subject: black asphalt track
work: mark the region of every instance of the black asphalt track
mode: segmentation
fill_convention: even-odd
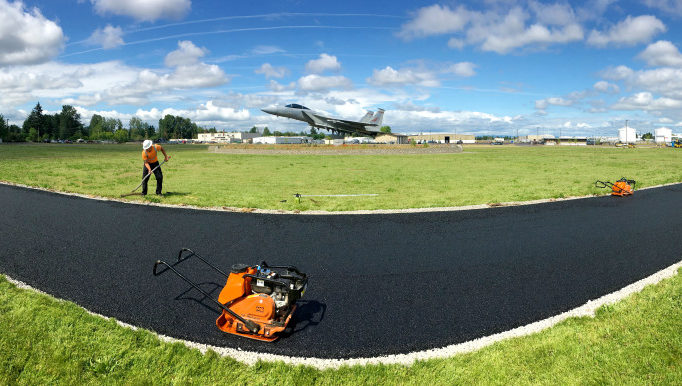
[[[374,215],[272,215],[201,211],[98,201],[9,186],[0,185],[0,272],[98,313],[177,338],[247,350],[308,357],[344,358],[408,352],[445,346],[496,333],[555,315],[625,286],[681,260],[682,216],[680,212],[681,184],[636,192],[631,198],[601,197],[523,206],[437,213]],[[236,262],[296,265],[310,276],[309,288],[294,318],[294,332],[270,344],[224,334],[215,327],[217,308],[170,271],[156,277],[151,272],[156,258],[173,261],[181,247],[188,247],[226,269]],[[192,258],[176,267],[216,297],[225,280]]]

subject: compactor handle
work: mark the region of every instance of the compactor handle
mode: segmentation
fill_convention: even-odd
[[[158,272],[157,269],[159,265],[165,265],[169,271],[170,270],[183,280],[189,284],[207,298],[212,300],[223,310],[229,314],[236,319],[243,323],[250,331],[254,333],[258,333],[260,329],[260,325],[250,320],[245,319],[241,316],[237,314],[226,306],[210,296],[210,295],[203,290],[195,283],[183,275],[172,266],[165,262],[161,260],[157,260],[154,265],[153,270],[153,274],[157,276],[166,271]]]

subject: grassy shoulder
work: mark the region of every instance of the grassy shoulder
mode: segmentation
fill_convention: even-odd
[[[573,318],[537,334],[500,342],[478,351],[449,358],[418,362],[411,366],[389,365],[356,366],[324,371],[306,367],[264,362],[248,366],[210,352],[204,355],[181,344],[163,343],[148,331],[135,331],[118,326],[115,322],[90,315],[75,304],[17,288],[0,275],[0,345],[0,384],[75,384],[126,383],[273,384],[505,384],[513,383],[533,384],[682,384],[682,272],[646,289],[618,303],[600,308],[594,318]]]
[[[296,210],[345,210],[443,207],[588,195],[606,193],[593,187],[595,179],[614,180],[623,176],[637,180],[639,187],[682,181],[682,151],[668,148],[647,148],[629,149],[593,147],[533,147],[503,146],[493,147],[465,146],[465,152],[457,154],[350,155],[280,154],[217,154],[207,152],[206,146],[184,145],[166,145],[172,160],[163,166],[165,196],[144,198],[133,196],[128,199],[203,206]],[[0,180],[63,191],[117,198],[140,184],[142,170],[139,145],[63,145],[38,144],[34,145],[0,145]],[[379,196],[351,197],[317,197],[303,198],[300,203],[292,196],[296,193],[312,195],[375,194]]]

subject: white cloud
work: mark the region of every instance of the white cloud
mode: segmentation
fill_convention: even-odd
[[[484,51],[491,51],[503,54],[510,52],[514,49],[530,45],[540,46],[558,43],[567,43],[583,39],[583,28],[576,23],[560,26],[550,27],[537,23],[526,26],[526,20],[530,17],[521,8],[515,7],[505,15],[495,15],[491,18],[486,16],[482,22],[476,24],[467,32],[467,40],[471,43],[479,43]]]
[[[331,56],[323,52],[318,59],[311,60],[306,63],[305,68],[308,73],[315,74],[321,74],[326,71],[333,71],[337,72],[341,70],[341,65],[338,61],[336,56]]]
[[[536,16],[538,23],[545,25],[568,25],[574,23],[576,19],[574,11],[568,3],[560,4],[562,3],[545,4],[534,1],[529,2],[529,7]]]
[[[226,107],[218,106],[212,99],[203,104],[199,105],[196,109],[178,109],[168,108],[161,110],[154,108],[147,110],[139,109],[133,114],[145,121],[150,122],[156,121],[162,118],[166,115],[176,115],[186,117],[199,124],[207,124],[224,123],[234,121],[244,121],[250,119],[250,114],[248,110],[244,109],[239,109],[232,107]]]
[[[295,89],[296,86],[294,82],[292,82],[287,85],[283,85],[274,80],[270,80],[268,87],[271,90],[277,92],[287,91]]]
[[[629,78],[633,76],[634,71],[626,66],[621,65],[614,68],[613,67],[609,68],[601,72],[602,77],[611,80],[624,80]]]
[[[646,49],[639,54],[638,57],[646,61],[649,66],[659,66],[682,67],[682,55],[677,48],[672,42],[661,40],[649,45]]]
[[[666,27],[663,22],[654,16],[648,15],[633,17],[629,16],[624,20],[613,26],[607,31],[601,31],[593,30],[590,34],[587,40],[588,44],[599,47],[604,47],[610,45],[632,45],[649,42],[655,35],[666,31]]]
[[[535,108],[539,110],[544,110],[551,105],[558,106],[562,106],[566,107],[571,106],[577,101],[571,99],[567,99],[560,97],[551,97],[535,101]]]
[[[107,62],[91,65],[70,66],[53,64],[34,69],[23,69],[24,72],[38,71],[39,74],[49,74],[54,70],[56,77],[67,79],[79,79],[84,83],[80,86],[53,91],[42,89],[30,91],[30,95],[35,96],[47,95],[61,99],[63,103],[67,103],[88,106],[104,103],[112,105],[144,105],[153,100],[173,101],[179,97],[171,91],[216,87],[227,83],[230,79],[219,66],[206,64],[199,60],[207,51],[195,46],[191,41],[178,42],[178,49],[168,54],[165,59],[168,68],[160,70],[133,68],[117,62]]]
[[[43,16],[38,8],[32,8],[29,12],[24,8],[24,4],[20,1],[10,3],[5,0],[0,0],[0,13],[1,17],[0,28],[0,66],[43,63],[49,60],[60,52],[63,47],[65,38],[62,30],[55,22],[48,20]]]
[[[414,85],[428,87],[437,87],[441,84],[433,72],[425,70],[410,69],[408,68],[396,70],[389,66],[388,66],[383,69],[379,70],[374,69],[371,77],[367,79],[367,82],[376,86],[397,86]]]
[[[95,10],[98,14],[103,15],[111,14],[123,16],[129,16],[139,21],[154,21],[158,19],[179,19],[185,16],[191,7],[191,0],[91,0]]]
[[[14,107],[31,100],[42,100],[50,98],[59,99],[71,98],[75,99],[84,94],[91,94],[90,101],[94,100],[96,94],[113,87],[130,82],[135,78],[138,70],[115,61],[90,64],[67,64],[56,62],[27,66],[16,66],[0,69],[0,106]]]
[[[604,93],[618,93],[620,90],[619,86],[605,81],[597,81],[593,86],[593,88],[597,91]]]
[[[115,27],[108,25],[102,29],[100,28],[96,29],[91,36],[87,39],[87,43],[93,45],[99,45],[106,49],[111,49],[124,44],[123,37],[122,39],[123,32],[120,27]]]
[[[661,10],[667,14],[671,14],[679,16],[682,16],[682,0],[644,0],[644,2],[647,6]]]
[[[341,76],[323,76],[315,74],[311,74],[303,77],[298,80],[298,88],[302,91],[319,91],[328,90],[334,88],[352,88],[352,82],[348,78]]]
[[[560,43],[567,43],[584,39],[583,28],[576,20],[573,10],[569,5],[558,4],[548,5],[532,2],[530,7],[534,12],[534,16],[517,5],[504,12],[505,7],[498,7],[486,12],[471,11],[461,6],[454,11],[446,6],[435,5],[420,9],[411,21],[403,25],[398,35],[406,39],[435,35],[448,34],[459,35],[449,38],[448,47],[462,49],[466,44],[477,45],[483,50],[505,54],[517,48],[528,46],[543,46]]]
[[[649,70],[636,72],[631,78],[627,80],[632,86],[668,97],[675,98],[682,98],[682,69],[668,68],[660,68]]]
[[[421,8],[416,13],[415,17],[410,21],[402,26],[401,31],[397,34],[406,39],[457,32],[462,30],[468,22],[470,17],[468,12],[465,8],[460,6],[455,11],[447,6],[436,5]]]
[[[661,110],[680,109],[682,106],[682,101],[678,99],[667,98],[663,97],[659,98],[655,98],[651,92],[641,92],[630,96],[619,99],[616,103],[611,106],[611,109],[618,110],[637,110],[654,111]]]
[[[190,41],[178,41],[178,49],[169,53],[165,58],[164,63],[169,67],[173,67],[193,65],[199,63],[199,59],[204,56],[205,56],[208,51],[204,48],[197,47]]]
[[[475,68],[477,67],[474,63],[468,62],[461,62],[450,65],[445,71],[446,72],[453,73],[459,76],[464,77],[470,77],[476,75]]]
[[[275,67],[268,63],[264,63],[262,66],[253,71],[258,74],[263,74],[267,79],[272,78],[281,78],[289,74],[289,70],[285,67]]]

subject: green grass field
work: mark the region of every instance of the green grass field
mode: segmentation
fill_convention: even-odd
[[[389,365],[347,367],[325,371],[273,362],[248,366],[210,352],[204,355],[183,345],[160,342],[151,332],[122,328],[113,321],[91,316],[75,304],[14,287],[0,275],[0,384],[20,384],[306,384],[682,384],[682,273],[613,305],[600,308],[595,318],[572,318],[538,334],[504,341],[473,353],[415,363],[411,366]],[[638,149],[546,147],[465,147],[465,153],[436,155],[233,155],[208,153],[203,146],[166,146],[173,159],[164,169],[167,196],[147,199],[164,203],[297,210],[346,210],[452,206],[607,193],[592,186],[594,180],[626,177],[637,180],[640,187],[682,181],[682,151],[671,149]],[[139,145],[0,145],[0,180],[54,189],[115,198],[135,187],[142,176]],[[291,198],[296,191],[303,194],[378,193],[378,198],[305,198],[300,205]]]
[[[442,207],[600,194],[607,191],[594,188],[593,183],[598,179],[613,181],[623,176],[637,180],[639,187],[682,181],[682,151],[668,148],[649,148],[625,149],[602,147],[567,147],[465,146],[465,152],[457,154],[391,155],[283,155],[271,154],[244,155],[207,153],[205,146],[185,145],[166,145],[172,160],[163,167],[165,197],[132,197],[128,199],[203,206],[297,210],[325,210],[329,211]],[[132,190],[141,180],[140,145],[49,145],[0,145],[0,180],[65,191],[108,197],[117,197]],[[326,197],[304,198],[299,204],[293,197],[294,193],[309,194],[379,194],[375,197]]]

